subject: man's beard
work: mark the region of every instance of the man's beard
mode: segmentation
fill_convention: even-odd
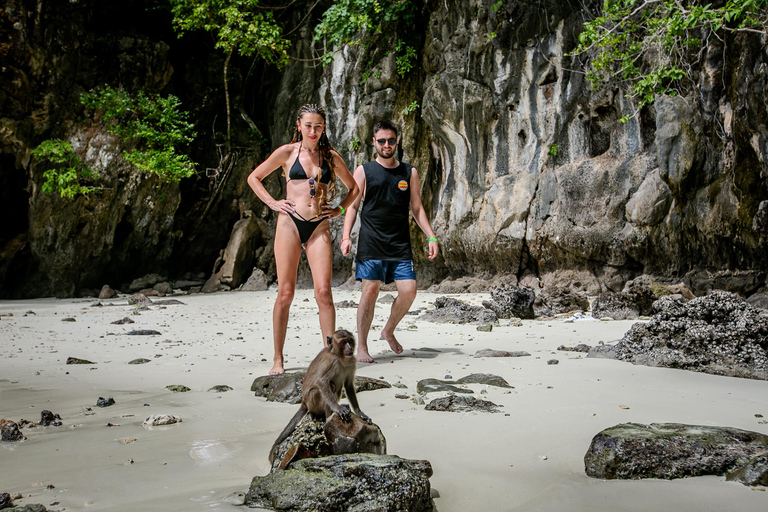
[[[377,154],[381,157],[386,159],[390,158],[394,156],[395,148],[390,146],[385,148],[381,147],[376,147]]]

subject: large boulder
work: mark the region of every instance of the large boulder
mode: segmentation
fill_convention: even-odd
[[[654,303],[654,314],[648,322],[635,324],[616,345],[593,348],[588,357],[608,357],[643,365],[685,369],[713,374],[768,380],[768,311],[754,308],[734,294],[727,292],[715,292],[684,303],[670,296],[663,297]]]
[[[491,301],[483,301],[483,305],[494,312],[498,318],[507,319],[515,317],[523,319],[531,319],[535,317],[533,306],[535,299],[535,292],[530,288],[511,285],[500,284],[491,288]]]
[[[648,478],[671,479],[694,476],[713,475],[726,475],[748,465],[750,474],[758,473],[757,465],[762,464],[762,472],[766,471],[765,453],[768,449],[768,435],[727,427],[700,426],[677,424],[655,424],[647,425],[628,423],[618,425],[604,430],[595,436],[584,458],[586,474],[591,477],[609,479],[641,479]],[[754,461],[755,457],[762,455],[762,463]]]
[[[430,462],[423,460],[406,460],[393,455],[349,454],[299,460],[292,464],[289,470],[273,472],[263,477],[254,477],[244,503],[251,508],[259,507],[282,511],[301,512],[376,512],[383,511],[398,512],[430,512],[434,511],[429,478],[433,474]]]

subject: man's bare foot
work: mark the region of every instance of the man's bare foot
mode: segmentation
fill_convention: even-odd
[[[381,338],[385,339],[388,343],[391,349],[397,354],[401,354],[404,349],[400,344],[395,337],[393,333],[388,333],[385,331],[381,331]]]
[[[371,355],[369,354],[367,350],[358,350],[356,358],[358,362],[365,363],[373,363],[375,362]]]
[[[268,373],[270,375],[280,375],[285,373],[285,372],[282,361],[275,361],[272,368]]]

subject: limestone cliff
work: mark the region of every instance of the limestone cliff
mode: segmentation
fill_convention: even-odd
[[[245,186],[245,177],[266,151],[288,141],[293,115],[303,102],[319,102],[328,109],[330,138],[351,168],[373,157],[370,128],[379,118],[392,118],[402,129],[403,158],[419,169],[424,204],[442,245],[438,261],[425,262],[424,237],[412,226],[421,286],[450,276],[508,274],[545,283],[568,279],[587,291],[616,290],[639,273],[686,280],[697,294],[716,287],[748,294],[765,285],[768,268],[768,41],[758,35],[739,34],[705,48],[704,66],[697,71],[698,97],[662,98],[623,124],[618,119],[634,110],[619,88],[594,92],[586,82],[580,60],[569,55],[586,15],[600,2],[505,2],[494,11],[489,0],[428,0],[420,3],[415,26],[393,25],[370,45],[341,48],[328,68],[298,61],[281,72],[249,59],[233,60],[230,85],[234,97],[236,158],[226,169],[219,164],[216,139],[222,128],[221,59],[205,38],[177,40],[166,13],[148,10],[160,2],[125,1],[114,15],[94,0],[72,1],[62,8],[45,1],[12,0],[1,18],[3,58],[0,106],[0,207],[6,228],[0,236],[0,297],[70,295],[85,287],[115,286],[151,271],[174,277],[187,270],[210,274],[234,224],[249,210],[274,227],[274,218]],[[200,128],[193,156],[200,163],[198,177],[165,188],[160,202],[154,182],[134,173],[121,158],[123,148],[92,121],[85,122],[77,95],[103,82],[179,95]],[[73,205],[39,193],[40,171],[28,151],[52,135],[67,139],[112,184],[99,201],[78,199]],[[299,25],[304,13],[297,10],[283,19],[296,27],[293,53],[301,58],[313,57],[312,25]],[[260,229],[252,264],[274,277],[269,230]],[[399,40],[417,49],[415,67],[400,77],[393,48]],[[351,262],[335,249],[334,281],[349,277]],[[275,172],[267,184],[277,196],[284,185]]]

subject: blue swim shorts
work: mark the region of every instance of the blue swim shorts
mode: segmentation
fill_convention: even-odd
[[[413,260],[367,260],[356,263],[356,280],[367,280],[382,281],[386,284],[390,283],[396,280],[416,280],[414,268]]]

